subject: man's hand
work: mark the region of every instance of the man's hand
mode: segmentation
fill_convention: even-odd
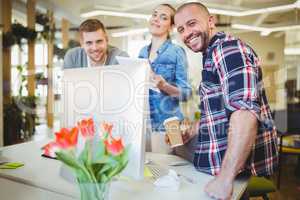
[[[229,178],[225,177],[217,176],[216,178],[212,180],[206,185],[204,190],[207,194],[209,196],[214,199],[223,200],[228,200],[231,198],[233,190],[233,181],[228,179]]]
[[[244,110],[239,110],[232,113],[231,115],[228,132],[228,143],[226,152],[224,157],[222,163],[221,169],[219,175],[215,179],[211,181],[206,185],[205,192],[210,196],[216,199],[228,199],[231,197],[233,189],[233,182],[235,178],[239,171],[243,169],[246,161],[250,153],[256,138],[258,124],[257,119],[250,111]]]

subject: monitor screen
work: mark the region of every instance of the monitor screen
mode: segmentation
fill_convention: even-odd
[[[62,111],[62,127],[71,127],[82,118],[93,117],[96,123],[100,124],[101,121],[111,122],[114,126],[113,131],[113,135],[123,137],[125,144],[130,144],[129,162],[126,168],[123,172],[123,175],[131,177],[135,179],[142,179],[144,171],[145,147],[146,128],[148,116],[148,87],[149,67],[147,62],[142,63],[116,65],[112,66],[106,66],[87,68],[68,69],[64,70],[63,80]]]

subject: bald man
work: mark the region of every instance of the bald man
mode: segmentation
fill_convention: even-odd
[[[194,153],[194,165],[200,171],[214,175],[215,179],[208,183],[205,188],[206,193],[213,198],[220,199],[230,199],[233,188],[233,182],[236,176],[241,173],[247,173],[260,176],[271,175],[274,171],[277,165],[278,156],[277,147],[277,137],[266,95],[262,82],[262,74],[260,64],[258,57],[252,48],[242,41],[234,37],[223,32],[218,32],[213,17],[209,13],[206,7],[200,3],[193,2],[184,4],[178,8],[175,17],[175,24],[178,32],[185,45],[193,51],[203,53],[203,61],[202,81],[199,88],[201,116],[200,122],[195,124],[193,128],[187,132],[185,141],[192,139],[197,141]]]

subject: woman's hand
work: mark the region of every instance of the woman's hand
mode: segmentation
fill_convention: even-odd
[[[180,90],[174,85],[168,83],[163,77],[163,76],[156,74],[153,72],[154,73],[150,73],[151,82],[161,91],[165,93],[170,96],[177,97],[181,95]]]
[[[157,88],[159,88],[160,90],[164,90],[163,89],[167,83],[167,81],[160,75],[154,74],[153,72],[152,77],[152,78]]]

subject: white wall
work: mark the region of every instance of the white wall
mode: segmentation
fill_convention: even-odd
[[[284,86],[285,82],[287,79],[287,67],[285,66],[284,57],[285,39],[284,35],[277,37],[275,33],[268,36],[262,37],[259,33],[255,32],[251,32],[249,33],[243,33],[234,35],[238,37],[249,44],[256,52],[261,60],[262,64],[261,63],[262,68],[267,67],[274,67],[278,66],[279,67],[275,76],[276,90],[276,104],[269,103],[272,109],[286,109],[286,97],[285,99],[286,94]]]
[[[2,32],[0,28],[0,146],[3,146],[3,85],[2,76],[3,72],[2,59]],[[2,24],[2,2],[0,2],[0,24]]]
[[[122,50],[127,51],[127,37],[111,37],[111,33],[109,31],[108,33],[109,37],[108,41],[109,39],[109,44],[113,46],[117,47]]]
[[[273,35],[267,36],[261,36],[260,33],[255,32],[251,32],[249,33],[236,34],[234,35],[238,37],[249,44],[256,52],[260,58],[262,62],[262,66],[271,65],[279,65],[281,68],[284,67],[284,54],[285,40],[284,36],[277,37]]]

